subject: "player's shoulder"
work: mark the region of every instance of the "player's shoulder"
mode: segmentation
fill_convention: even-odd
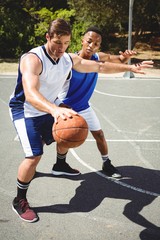
[[[71,58],[74,59],[79,58],[79,56],[75,53],[68,53]]]
[[[83,59],[76,54],[74,53],[69,53],[70,58],[72,59],[73,65],[75,65],[79,63],[79,62]]]
[[[43,52],[44,51],[44,47],[43,49],[44,46],[38,46],[34,48],[33,48],[28,52],[31,53],[36,53]]]

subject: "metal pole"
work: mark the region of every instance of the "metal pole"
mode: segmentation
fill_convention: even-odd
[[[129,0],[129,21],[128,36],[128,49],[131,50],[132,46],[132,20],[133,6],[134,0]],[[125,72],[124,77],[127,78],[133,78],[134,76],[135,75],[131,72]],[[131,59],[129,59],[128,64],[131,64]]]

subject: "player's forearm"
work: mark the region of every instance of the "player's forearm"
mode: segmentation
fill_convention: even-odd
[[[26,98],[26,102],[27,100],[32,106],[40,111],[48,113],[53,115],[54,110],[57,106],[54,104],[50,102],[38,92],[36,91],[37,92],[31,91],[33,92],[27,93],[29,94],[25,93]]]
[[[122,72],[131,71],[131,65],[116,63],[104,62],[102,63],[103,62],[99,63],[99,71],[97,72],[102,73],[118,73]]]
[[[81,58],[77,59],[79,60],[78,63],[73,65],[73,67],[76,71],[81,72],[89,73],[90,72],[106,73],[107,74],[124,72],[129,71],[136,73],[144,74],[144,72],[142,70],[142,68],[149,68],[153,67],[153,62],[151,61],[144,61],[138,64],[132,65],[125,64],[119,63],[113,63],[109,62],[101,61],[86,60]]]
[[[99,63],[99,72],[102,73],[116,73],[130,71],[135,73],[144,74],[146,73],[143,70],[143,69],[148,68],[153,68],[153,66],[154,62],[151,60],[149,61],[143,61],[139,63],[130,65],[124,64],[109,63],[105,62],[103,63]]]
[[[128,63],[126,62],[130,59],[124,57],[121,55],[110,55],[108,59],[108,62],[117,63]]]

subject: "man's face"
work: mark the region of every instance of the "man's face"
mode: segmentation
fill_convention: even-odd
[[[90,31],[91,32],[87,32],[84,36],[82,40],[82,50],[86,55],[90,56],[92,55],[99,50],[101,43],[102,40],[101,35],[98,34],[94,32]]]
[[[51,56],[51,57],[56,58],[60,58],[64,53],[68,47],[70,43],[71,37],[70,35],[63,35],[61,36],[54,34],[55,35],[51,38],[47,33],[46,37],[47,41],[47,45],[48,51]]]

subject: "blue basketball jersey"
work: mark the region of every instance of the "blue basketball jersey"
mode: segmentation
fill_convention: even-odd
[[[78,72],[73,69],[72,68],[71,78],[66,81],[60,94],[58,95],[59,99],[76,111],[78,112],[87,109],[89,106],[89,100],[91,97],[95,88],[97,81],[98,75],[99,74],[95,72],[89,73],[82,73]],[[99,60],[99,58],[98,54],[93,54],[91,60]]]

